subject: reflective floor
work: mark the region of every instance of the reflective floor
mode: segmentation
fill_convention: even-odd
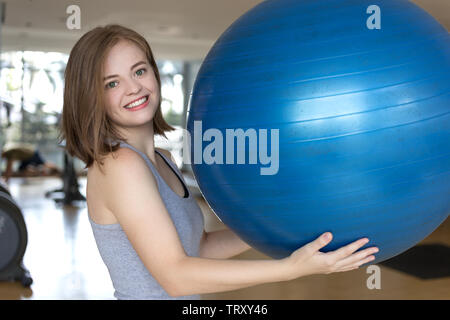
[[[82,201],[75,206],[59,206],[52,200],[44,197],[46,192],[61,187],[60,178],[48,177],[46,178],[12,178],[10,182],[11,193],[21,208],[28,228],[28,244],[23,263],[29,270],[34,282],[29,289],[24,289],[20,283],[0,282],[0,299],[113,299],[113,288],[106,268],[99,255],[87,216],[86,204]],[[367,282],[371,276],[365,268],[349,272],[307,277],[288,282],[267,284],[228,292],[203,295],[203,299],[450,299],[450,277],[445,277],[425,280],[410,274],[380,265],[380,289],[368,289]],[[436,243],[450,246],[450,222],[448,218],[438,229],[420,244]],[[198,200],[204,213],[207,232],[224,227],[213,215],[204,201]],[[268,258],[252,249],[235,259],[266,259]],[[85,195],[86,177],[79,178],[81,193]]]

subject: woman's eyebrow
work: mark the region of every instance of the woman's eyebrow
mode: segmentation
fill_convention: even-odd
[[[146,62],[144,61],[140,61],[136,63],[129,69],[131,70],[140,65],[141,64],[146,64]],[[108,76],[103,78],[103,82],[104,81],[110,78],[118,77],[118,75],[110,75]]]

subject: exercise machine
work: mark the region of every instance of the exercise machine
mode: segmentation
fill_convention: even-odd
[[[2,186],[0,192],[0,281],[20,281],[24,287],[29,287],[33,281],[28,270],[23,266],[23,257],[26,249],[28,238],[25,222],[21,211],[18,205],[13,199],[9,193],[1,191],[6,188]]]
[[[76,201],[86,201],[86,198],[80,193],[79,189],[79,185],[76,172],[74,165],[74,158],[70,155],[64,149],[64,167],[62,175],[63,184],[62,188],[46,192],[45,196],[48,198],[52,198],[56,203],[62,203],[65,205],[69,205]],[[60,147],[65,147],[65,141],[61,142]],[[59,196],[52,195],[55,193],[61,195]]]
[[[24,287],[30,287],[33,281],[28,270],[23,266],[23,258],[26,248],[28,240],[28,235],[26,225],[20,207],[14,200],[6,184],[0,180],[0,281],[20,281]],[[2,133],[2,127],[0,122],[0,133]],[[0,145],[0,156],[1,154],[2,145]],[[8,112],[8,123],[10,123],[9,118]]]

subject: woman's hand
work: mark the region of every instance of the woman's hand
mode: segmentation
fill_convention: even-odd
[[[355,269],[364,264],[374,260],[375,258],[372,254],[378,252],[378,248],[372,247],[365,249],[355,253],[357,250],[369,242],[369,239],[365,238],[356,241],[350,244],[333,251],[326,253],[318,251],[327,245],[332,239],[332,233],[326,232],[318,238],[295,251],[287,258],[294,279],[303,276],[315,274],[327,274],[335,272],[342,272]]]

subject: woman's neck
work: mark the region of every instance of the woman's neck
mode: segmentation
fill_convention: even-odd
[[[127,143],[131,145],[148,156],[153,163],[156,163],[156,157],[154,143],[154,138],[153,123],[149,126],[145,126],[130,128],[127,129],[124,135],[127,140]]]

